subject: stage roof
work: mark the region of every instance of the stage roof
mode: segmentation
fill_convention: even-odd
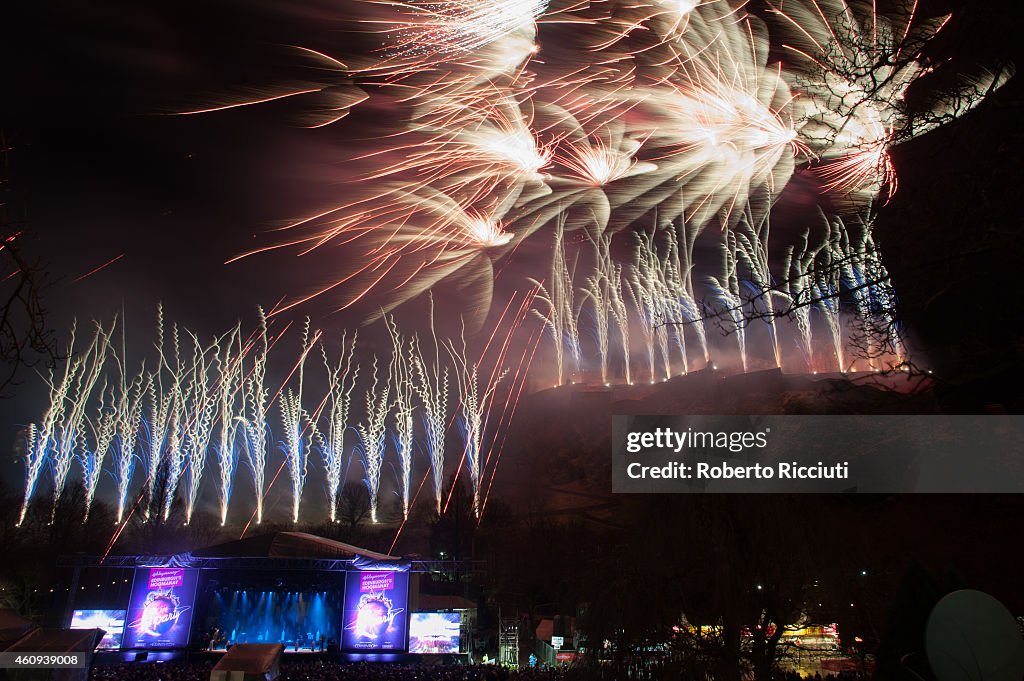
[[[192,552],[193,556],[203,558],[260,557],[277,558],[309,558],[350,559],[361,557],[377,560],[394,560],[391,556],[330,539],[302,532],[273,532],[244,539],[219,544]]]
[[[67,652],[93,652],[96,646],[104,635],[104,631],[100,629],[69,630],[65,629],[43,629],[39,628],[32,631],[5,649],[8,652],[56,653]]]
[[[24,618],[19,615],[12,609],[0,609],[0,650],[4,650],[30,632],[35,626],[31,621]]]

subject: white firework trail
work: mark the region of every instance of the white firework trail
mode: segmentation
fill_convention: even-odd
[[[658,232],[656,228],[649,235],[641,235],[640,240],[644,242],[642,258],[645,262],[644,269],[648,270],[645,276],[652,295],[656,340],[663,367],[665,380],[671,377],[672,373],[669,343],[669,327],[667,323],[672,316],[675,303],[671,290],[672,278],[676,276],[673,271],[674,267],[671,244],[667,247],[665,257],[659,256],[655,240]],[[685,356],[685,346],[681,348]],[[677,334],[677,344],[679,339]]]
[[[746,322],[743,309],[744,301],[741,296],[737,265],[738,246],[735,231],[731,228],[726,228],[721,249],[723,260],[723,268],[720,277],[709,277],[708,279],[713,297],[719,301],[724,308],[721,313],[728,316],[726,330],[736,336],[742,371],[747,372]]]
[[[602,384],[609,385],[608,367],[610,346],[609,339],[609,329],[612,313],[612,303],[611,278],[616,275],[610,251],[611,235],[594,236],[587,234],[594,250],[595,267],[592,274],[586,278],[580,310],[582,311],[584,304],[589,300],[593,322],[593,333],[599,359]]]
[[[311,421],[309,414],[302,406],[302,400],[305,360],[320,336],[320,331],[310,336],[310,321],[308,316],[305,321],[302,339],[302,354],[298,363],[298,380],[297,389],[287,388],[281,393],[280,404],[284,440],[282,446],[292,485],[292,523],[298,523],[301,500],[307,472],[308,454],[312,434],[307,435]]]
[[[661,261],[661,268],[665,285],[663,306],[665,313],[664,324],[670,328],[679,354],[683,375],[689,374],[689,361],[687,353],[685,329],[688,324],[692,323],[687,305],[684,272],[688,270],[681,260],[678,242],[674,225],[669,224],[664,231],[668,235],[665,254]]]
[[[165,354],[164,341],[164,318],[162,305],[158,305],[157,314],[157,340],[155,345],[158,355],[158,362],[156,370],[146,374],[146,390],[148,405],[148,418],[143,421],[147,431],[145,458],[147,477],[146,491],[147,501],[143,516],[148,520],[157,502],[156,495],[161,470],[165,461],[165,450],[172,441],[176,441],[177,415],[179,408],[179,388],[181,377],[181,368],[177,329],[174,325],[172,334],[175,365],[171,367]],[[166,391],[164,387],[164,374],[170,372],[170,385]]]
[[[69,401],[69,395],[82,367],[82,358],[74,356],[74,350],[77,327],[73,323],[64,366],[59,383],[55,379],[54,370],[50,369],[47,383],[49,387],[49,406],[38,425],[34,423],[29,424],[25,448],[25,491],[19,515],[18,526],[23,523],[30,503],[35,492],[40,475],[51,454],[56,448],[59,428],[64,421]]]
[[[390,385],[386,380],[382,387],[379,382],[377,357],[374,357],[372,365],[372,380],[369,389],[365,391],[366,405],[364,420],[357,425],[359,440],[357,448],[364,467],[364,482],[369,493],[371,522],[378,523],[378,501],[380,477],[385,447],[387,418],[391,404]]]
[[[389,384],[393,387],[391,412],[394,420],[394,444],[399,463],[399,494],[402,504],[403,520],[409,515],[413,462],[414,432],[413,375],[413,361],[412,356],[416,342],[407,342],[400,333],[393,317],[389,319],[385,317],[385,322],[392,344],[392,358],[389,370]]]
[[[144,408],[145,372],[144,364],[137,376],[129,383],[126,378],[125,371],[122,364],[115,409],[116,413],[116,444],[114,450],[114,476],[117,486],[116,524],[120,524],[123,520],[129,492],[136,464],[139,456],[137,449],[140,443],[140,430],[142,426],[142,413]]]
[[[174,412],[171,417],[166,439],[166,476],[162,493],[162,507],[160,513],[164,521],[169,520],[180,482],[185,463],[185,454],[182,448],[181,420],[185,417],[182,411],[183,406],[180,396],[176,400],[177,404]]]
[[[182,445],[186,417],[187,370],[182,361],[179,331],[177,324],[172,324],[172,346],[174,358],[174,366],[171,370],[171,388],[168,394],[162,396],[162,402],[168,406],[164,423],[164,431],[163,448],[165,452],[163,469],[166,473],[162,495],[162,517],[164,521],[169,520],[186,460]],[[169,366],[168,362],[161,356],[161,366]],[[162,372],[158,369],[157,384],[162,378]],[[157,471],[153,472],[154,482],[158,479]]]
[[[445,436],[448,418],[447,408],[448,394],[448,366],[442,367],[440,359],[440,347],[434,327],[433,300],[431,295],[431,333],[435,350],[433,362],[428,362],[422,351],[418,337],[414,337],[410,355],[412,364],[413,386],[420,400],[423,424],[426,438],[425,443],[430,460],[432,481],[436,505],[436,511],[440,516],[443,494],[445,455]]]
[[[752,291],[750,303],[752,315],[762,316],[769,329],[772,345],[775,367],[782,367],[782,356],[776,317],[775,295],[776,289],[769,264],[768,245],[770,226],[769,211],[765,210],[760,218],[755,218],[752,211],[747,209],[734,228],[736,240],[737,257],[747,270],[747,278],[745,282]],[[764,300],[765,309],[762,315],[757,308],[757,302]]]
[[[838,370],[843,373],[847,370],[840,305],[842,254],[842,246],[843,234],[841,228],[836,223],[829,223],[829,232],[825,246],[821,250],[814,267],[813,298],[816,302],[816,307],[826,322]]]
[[[270,436],[267,418],[269,391],[265,384],[268,352],[267,319],[261,307],[259,313],[259,324],[260,336],[253,359],[253,364],[247,376],[242,383],[243,414],[241,419],[245,448],[245,459],[252,478],[254,493],[254,514],[257,525],[262,522],[266,489],[265,475]]]
[[[213,426],[217,405],[217,394],[210,384],[210,375],[215,365],[218,348],[216,342],[209,348],[203,346],[195,334],[189,333],[193,346],[193,356],[183,403],[184,407],[181,423],[183,460],[186,467],[185,524],[190,524],[206,466],[208,451],[213,432]]]
[[[467,61],[471,65],[492,49],[500,49],[509,42],[522,41],[532,47],[536,33],[535,22],[545,13],[548,0],[486,0],[480,3],[469,0],[408,0],[404,2],[369,0],[373,4],[384,5],[388,11],[385,19],[366,23],[384,25],[379,31],[387,36],[380,60],[361,70],[375,75],[397,75],[419,72],[449,62]]]
[[[350,203],[289,225],[285,230],[300,229],[309,233],[271,248],[301,247],[306,254],[326,244],[361,246],[366,249],[348,265],[349,272],[319,290],[276,307],[271,314],[278,314],[343,285],[346,290],[340,309],[347,309],[371,293],[376,293],[380,303],[368,317],[367,322],[374,321],[446,280],[457,285],[468,294],[461,306],[482,321],[491,305],[493,290],[493,261],[509,251],[515,234],[506,230],[502,219],[525,189],[523,184],[487,196],[484,206],[445,193],[432,186],[417,184],[411,188],[401,183],[367,183],[366,190],[376,192],[375,196]]]
[[[331,522],[336,522],[338,496],[345,473],[346,437],[349,425],[352,394],[357,382],[360,366],[353,360],[357,342],[356,332],[349,340],[347,332],[343,332],[340,341],[340,351],[337,363],[331,363],[325,347],[321,344],[321,349],[328,376],[328,394],[326,404],[326,431],[316,430],[316,436],[324,465],[328,503],[328,516]]]
[[[620,264],[614,264],[608,278],[609,283],[610,305],[611,314],[619,334],[624,371],[624,377],[627,384],[632,385],[631,359],[630,346],[629,318],[628,309],[623,291],[623,281],[622,268]]]
[[[54,492],[51,521],[55,518],[57,506],[63,494],[72,462],[75,458],[76,452],[83,444],[85,436],[84,426],[88,401],[101,374],[110,345],[110,334],[117,319],[107,331],[98,323],[92,340],[81,359],[79,371],[75,372],[75,377],[67,396],[70,404],[64,418],[57,428],[55,441],[51,456],[51,464]]]
[[[900,325],[893,317],[897,302],[888,272],[881,260],[881,252],[874,242],[870,222],[865,222],[859,246],[861,257],[857,260],[856,275],[856,289],[862,292],[858,299],[864,304],[860,312],[864,318],[871,319],[876,326],[880,324],[883,331],[879,340],[884,345],[872,349],[873,356],[890,353],[895,356],[893,366],[905,366],[907,352]],[[868,328],[866,336],[870,342],[876,335]]]
[[[483,473],[484,438],[487,419],[495,390],[506,375],[507,371],[491,373],[485,384],[481,385],[480,367],[478,363],[468,364],[465,339],[463,334],[461,349],[456,348],[455,344],[449,340],[448,350],[453,362],[460,400],[457,418],[464,444],[464,457],[470,477],[473,493],[473,508],[475,517],[479,518],[482,508],[481,482]]]
[[[564,240],[564,221],[560,219],[556,224],[550,284],[546,285],[533,279],[528,280],[538,288],[533,300],[543,303],[544,312],[535,308],[531,311],[544,323],[550,332],[555,353],[557,373],[557,384],[562,385],[565,381],[567,372],[565,353],[567,347],[577,372],[581,363],[581,354],[574,302],[573,270],[569,267],[566,258]]]
[[[626,280],[627,289],[640,323],[648,359],[649,378],[651,383],[657,382],[658,378],[656,367],[656,348],[664,366],[664,379],[670,378],[671,373],[665,323],[666,318],[662,303],[667,298],[661,275],[657,251],[654,241],[654,233],[636,234],[636,244],[629,276]]]
[[[116,399],[113,390],[107,391],[107,386],[105,381],[99,392],[100,397],[96,416],[90,422],[93,437],[91,445],[86,434],[82,433],[79,459],[82,469],[85,498],[85,511],[82,523],[87,522],[92,508],[104,461],[116,435],[117,415],[114,405]]]
[[[242,362],[241,329],[239,324],[224,338],[216,339],[213,348],[214,373],[217,377],[215,388],[215,405],[218,425],[215,449],[218,466],[219,482],[218,486],[221,524],[225,526],[239,458],[236,436],[238,425],[238,404],[242,387]]]
[[[809,233],[805,230],[799,244],[787,247],[782,267],[783,277],[778,295],[786,300],[789,312],[797,331],[797,345],[809,371],[815,372],[814,355],[813,330],[811,316],[811,298],[814,285],[813,278],[814,263],[821,247],[813,248],[809,246]]]
[[[858,349],[871,370],[881,370],[879,362],[888,356],[894,360],[887,369],[904,364],[905,352],[899,328],[892,316],[896,301],[887,270],[882,263],[872,235],[870,218],[861,220],[858,231],[852,233],[839,216],[834,219],[835,228],[841,232],[841,237],[834,242],[841,265],[841,284],[853,300],[855,323],[860,326],[859,339],[855,331],[853,341],[859,345]]]
[[[679,326],[679,348],[685,354],[685,331],[687,327],[697,335],[705,366],[710,365],[710,355],[707,339],[704,316],[697,301],[693,285],[694,247],[697,239],[703,231],[703,225],[698,222],[686,222],[683,218],[681,209],[679,217],[665,226],[664,230],[667,235],[668,249],[663,266],[670,295],[670,307],[675,315]],[[684,365],[688,368],[688,359],[684,359]]]

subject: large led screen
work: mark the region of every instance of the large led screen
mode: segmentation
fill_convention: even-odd
[[[266,591],[254,590],[222,591],[214,595],[207,609],[207,621],[216,621],[220,634],[213,644],[217,650],[232,644],[255,643],[284,643],[287,650],[319,650],[325,648],[327,640],[337,641],[341,618],[343,593],[339,591]]]
[[[69,629],[102,629],[106,633],[97,646],[97,650],[116,650],[121,647],[122,637],[125,626],[126,610],[74,610]]]
[[[408,573],[393,571],[360,571],[347,574],[344,607],[344,622],[341,645],[343,649],[355,651],[404,651],[406,647],[407,620],[406,607],[408,596]]]
[[[181,568],[136,568],[122,648],[164,649],[185,647],[188,643],[194,600],[198,578],[198,570]]]
[[[409,629],[409,652],[416,654],[455,654],[460,652],[460,640],[461,618],[459,613],[434,612],[432,613],[414,613],[410,616]]]

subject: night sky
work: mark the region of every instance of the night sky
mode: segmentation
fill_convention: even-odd
[[[31,251],[41,257],[52,277],[46,297],[50,323],[61,339],[71,319],[107,318],[124,310],[130,331],[149,342],[157,301],[162,301],[170,318],[207,334],[223,330],[240,317],[251,325],[257,304],[266,306],[329,280],[332,252],[302,261],[285,252],[224,264],[227,259],[268,242],[267,230],[346,195],[345,181],[354,175],[351,161],[392,113],[373,98],[336,125],[311,131],[294,125],[295,106],[285,103],[193,116],[165,115],[309,75],[286,48],[296,44],[341,55],[363,54],[373,41],[351,31],[359,7],[345,0],[292,2],[60,2],[9,2],[2,25],[0,76],[5,87],[0,123],[9,145],[12,189],[29,222]],[[916,347],[953,384],[967,387],[953,399],[954,409],[976,411],[994,402],[1018,409],[1022,345],[1019,264],[1021,260],[1021,85],[1018,77],[963,120],[893,151],[900,178],[899,193],[880,211],[878,235]],[[1015,3],[984,0],[963,3],[921,2],[922,16],[955,10],[954,18],[930,49],[951,60],[949,68],[965,71],[1020,58],[1020,10]],[[14,425],[36,418],[43,405],[39,379],[23,371],[22,382],[0,408],[0,442],[11,442]],[[335,328],[359,324],[358,316],[334,314],[331,299],[303,308],[317,324]],[[3,469],[18,487],[19,467],[9,457]],[[455,292],[440,292],[439,306],[458,305]],[[789,214],[807,209],[796,194]],[[78,278],[116,258],[115,262],[85,279]]]

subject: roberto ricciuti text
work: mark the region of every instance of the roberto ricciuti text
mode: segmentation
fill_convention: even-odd
[[[705,462],[699,462],[695,464],[685,464],[681,462],[671,462],[657,467],[634,462],[627,465],[627,475],[632,479],[705,479],[709,480],[724,479],[832,479],[845,480],[849,478],[849,468],[848,461],[826,466],[822,461],[812,465],[802,465],[795,462],[782,462],[771,464],[738,465],[725,462],[713,464]]]

